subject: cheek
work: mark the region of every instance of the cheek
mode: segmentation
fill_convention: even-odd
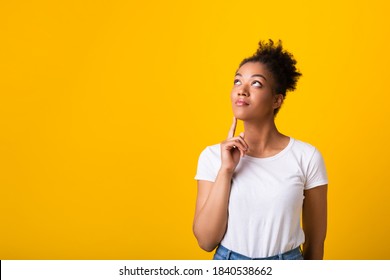
[[[265,105],[272,104],[273,100],[272,95],[270,95],[264,92],[255,92],[257,93],[253,93],[252,96],[253,103],[255,103],[262,106]]]
[[[233,101],[233,98],[237,95],[235,90],[233,89],[232,88],[230,95],[230,100]]]

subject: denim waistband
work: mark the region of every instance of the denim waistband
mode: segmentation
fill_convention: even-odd
[[[301,251],[300,247],[298,247],[287,252],[268,257],[262,258],[251,258],[228,249],[225,247],[221,245],[219,245],[216,251],[214,256],[214,260],[303,260],[302,252]]]

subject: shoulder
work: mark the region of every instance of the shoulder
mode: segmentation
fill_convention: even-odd
[[[218,170],[220,166],[220,144],[215,144],[217,145],[208,146],[202,151],[199,157],[198,164],[197,175],[196,173],[195,179],[200,180],[205,180],[214,182],[217,175]]]
[[[220,148],[220,144],[217,144],[209,146],[203,149],[199,156],[199,161],[198,159],[199,164],[211,164],[216,166],[221,163],[220,162],[221,155]]]
[[[296,140],[293,146],[293,151],[295,159],[297,159],[305,177],[305,190],[318,186],[327,184],[328,182],[327,174],[324,160],[319,150],[314,146],[308,143],[302,141]]]
[[[312,150],[316,149],[312,144],[296,139],[292,138],[294,139],[293,147],[298,150],[305,151],[314,151]]]
[[[294,142],[291,148],[291,152],[293,156],[294,159],[298,161],[300,165],[306,169],[305,167],[316,165],[320,165],[323,166],[324,164],[324,160],[322,155],[320,151],[314,146],[313,145],[303,141],[294,139]]]
[[[220,144],[216,144],[214,145],[208,146],[201,152],[201,156],[205,157],[216,158],[214,157],[220,158]]]
[[[311,158],[316,154],[320,154],[320,153],[316,147],[311,144],[308,143],[300,140],[294,139],[293,138],[294,143],[293,141],[292,149],[291,147],[292,152],[305,158]]]

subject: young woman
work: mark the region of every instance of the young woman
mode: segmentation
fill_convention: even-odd
[[[218,246],[213,259],[322,259],[327,225],[327,176],[323,159],[319,151],[311,145],[287,136],[279,132],[275,124],[275,117],[279,110],[288,91],[294,90],[298,79],[301,75],[296,68],[296,61],[290,53],[283,49],[281,41],[276,44],[271,40],[268,42],[260,42],[259,47],[255,54],[241,62],[235,75],[231,98],[234,117],[227,139],[219,144],[207,147],[200,155],[196,177],[198,181],[198,190],[193,228],[194,233],[201,248],[210,252]],[[244,124],[244,131],[235,137],[236,119],[242,120]]]

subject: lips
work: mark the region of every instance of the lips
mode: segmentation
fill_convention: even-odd
[[[237,99],[239,100],[236,100],[235,104],[238,106],[245,106],[250,105],[242,99]]]

